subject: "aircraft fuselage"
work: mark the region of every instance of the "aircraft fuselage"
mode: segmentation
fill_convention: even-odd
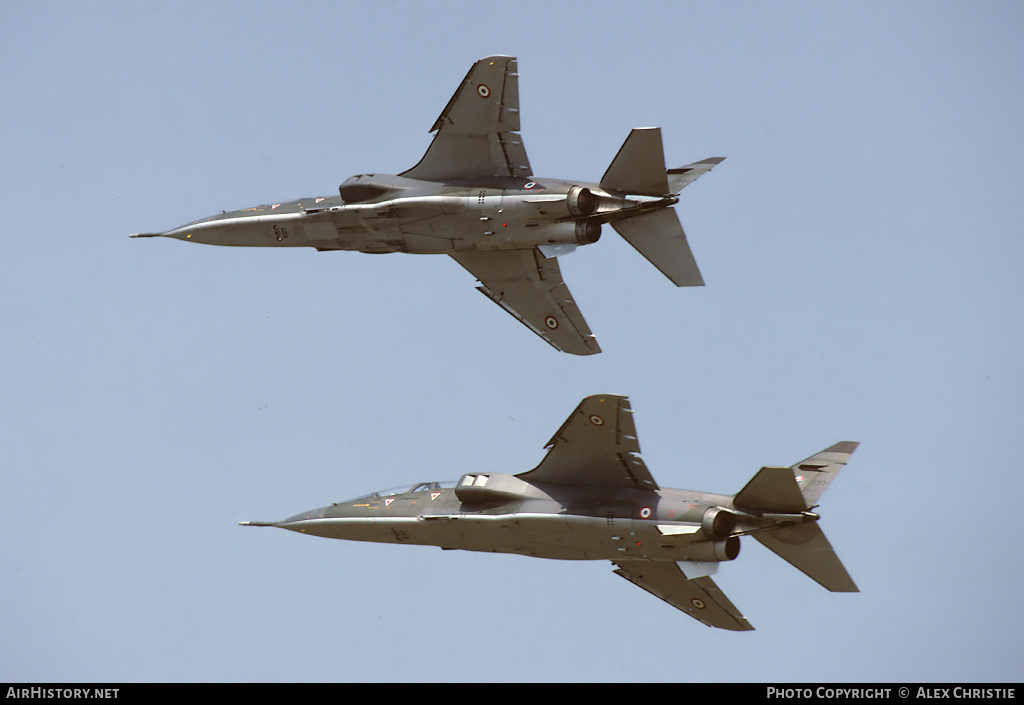
[[[319,250],[347,250],[371,253],[451,254],[460,252],[529,249],[536,247],[571,247],[597,242],[601,222],[676,203],[675,199],[626,198],[606,192],[595,184],[546,179],[496,178],[466,184],[454,183],[439,184],[396,176],[359,175],[342,184],[339,196],[313,197],[231,211],[205,218],[166,232],[154,234],[202,244],[261,247],[313,247]]]
[[[586,560],[640,560],[718,562],[736,558],[740,541],[734,534],[738,523],[745,528],[775,525],[780,517],[763,518],[733,509],[730,496],[683,490],[593,487],[585,488],[528,483],[510,475],[465,475],[454,488],[428,482],[402,492],[377,493],[313,510],[270,525],[310,535],[349,540],[438,546],[442,548],[516,554],[555,559]],[[807,517],[793,516],[792,521],[807,521]]]

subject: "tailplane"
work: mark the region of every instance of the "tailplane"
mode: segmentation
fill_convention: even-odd
[[[663,146],[660,127],[633,128],[600,181],[600,186],[607,191],[638,195],[661,197],[669,193],[668,181],[664,158]]]
[[[855,592],[859,591],[817,523],[818,517],[810,512],[817,504],[824,491],[858,446],[857,442],[840,442],[791,467],[763,467],[732,500],[738,509],[757,513],[802,515],[772,528],[753,531],[751,535],[769,549],[830,591],[841,592]]]

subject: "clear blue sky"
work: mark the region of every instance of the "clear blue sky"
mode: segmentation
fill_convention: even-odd
[[[1016,2],[800,3],[42,3],[4,4],[0,120],[5,251],[0,280],[0,422],[1,681],[392,680],[951,681],[1020,680],[1023,625],[1017,515],[1024,482],[1015,450],[1023,440],[1024,9]],[[128,233],[166,229],[227,209],[332,192],[350,174],[400,171],[415,164],[429,143],[428,129],[473,61],[496,52],[519,57],[523,139],[536,175],[597,181],[631,127],[661,125],[670,166],[722,155],[728,160],[685,191],[678,209],[708,286],[678,290],[609,229],[600,242],[562,259],[562,272],[605,353],[582,359],[551,350],[475,291],[473,278],[447,257],[216,248],[166,240],[128,240]],[[762,465],[790,464],[842,439],[863,443],[822,503],[823,527],[863,592],[831,595],[751,540],[715,579],[758,630],[740,635],[706,628],[612,574],[610,566],[325,540],[236,526],[239,520],[280,518],[369,490],[483,470],[517,473],[535,466],[549,437],[584,395],[603,392],[630,395],[646,463],[661,485],[733,493]]]

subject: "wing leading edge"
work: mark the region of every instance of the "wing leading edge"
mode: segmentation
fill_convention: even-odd
[[[401,175],[410,178],[432,181],[440,181],[487,177],[529,177],[532,172],[521,137],[518,133],[520,129],[517,63],[515,57],[493,56],[479,60],[473,65],[431,129],[436,135],[421,161]]]

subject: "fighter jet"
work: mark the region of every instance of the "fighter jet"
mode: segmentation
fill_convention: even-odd
[[[754,628],[710,578],[722,563],[738,557],[742,535],[752,537],[832,592],[859,591],[818,525],[819,515],[814,511],[823,492],[856,449],[856,442],[840,442],[790,467],[762,467],[735,496],[659,487],[642,460],[630,405],[626,396],[596,395],[584,399],[546,445],[548,453],[534,469],[515,475],[487,472],[466,473],[456,483],[429,482],[378,492],[306,512],[278,522],[241,522],[247,526],[270,526],[315,536],[362,541],[440,546],[445,549],[506,553],[554,559],[612,561],[617,574],[711,627],[745,632]]]
[[[436,134],[419,163],[398,175],[364,174],[351,177],[339,186],[339,195],[300,199],[225,212],[164,232],[135,234],[130,237],[164,237],[215,245],[283,247],[309,246],[321,251],[346,250],[374,253],[448,254],[481,282],[478,289],[558,350],[580,355],[599,353],[600,348],[563,280],[556,257],[597,241],[606,222],[678,286],[700,286],[704,283],[674,208],[680,191],[724,159],[712,158],[666,171],[660,128],[640,128],[632,130],[599,183],[534,177],[521,137],[517,64],[514,57],[494,56],[475,62],[430,130]]]

